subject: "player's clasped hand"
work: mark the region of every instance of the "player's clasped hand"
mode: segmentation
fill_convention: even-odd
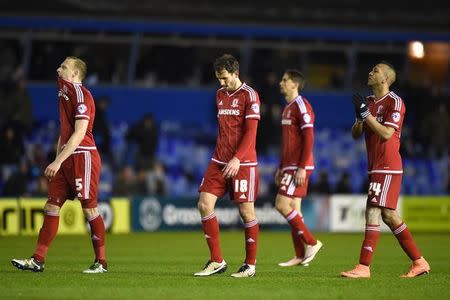
[[[44,175],[49,179],[53,178],[56,174],[60,168],[61,167],[61,163],[55,161],[48,165],[44,172]]]
[[[363,120],[369,116],[370,114],[367,101],[365,97],[358,93],[354,93],[352,97],[352,102],[354,106],[356,115],[358,119],[362,119]]]
[[[294,184],[301,187],[305,184],[306,174],[306,170],[302,168],[300,168],[296,171],[294,179]]]
[[[223,172],[223,176],[226,178],[230,178],[236,176],[239,170],[240,166],[240,160],[235,157],[233,157],[224,167],[222,170]]]

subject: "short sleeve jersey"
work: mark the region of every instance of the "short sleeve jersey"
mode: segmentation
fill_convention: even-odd
[[[216,94],[216,98],[218,125],[218,134],[215,149],[212,160],[220,164],[225,164],[234,157],[237,151],[244,134],[245,125],[246,119],[260,119],[260,102],[258,93],[251,87],[244,83],[235,91],[231,94],[224,88],[219,89]],[[241,160],[241,166],[246,166],[257,165],[256,142],[256,137],[249,150]]]
[[[61,139],[60,144],[63,148],[73,133],[75,128],[75,121],[84,119],[89,121],[89,122],[85,136],[77,149],[95,149],[96,147],[92,131],[95,115],[95,104],[91,93],[81,84],[74,83],[58,78],[58,97],[60,121],[60,137]]]
[[[282,135],[281,168],[298,167],[299,165],[304,143],[302,134],[302,130],[310,129],[313,130],[315,118],[314,112],[312,107],[307,99],[299,95],[292,101],[286,105],[283,111],[281,123],[282,127]],[[307,159],[305,169],[310,170],[314,170],[314,159],[312,151],[311,152]]]
[[[368,97],[369,110],[379,123],[385,126],[394,128],[395,132],[389,139],[385,141],[365,124],[364,125],[365,138],[368,157],[368,173],[402,174],[402,159],[400,153],[400,143],[401,131],[406,109],[403,100],[392,91],[376,101],[373,95]]]

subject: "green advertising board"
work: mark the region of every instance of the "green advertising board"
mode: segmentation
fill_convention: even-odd
[[[432,232],[450,232],[450,196],[434,197],[429,197],[419,196],[415,197],[411,196],[405,196],[403,200],[403,217],[405,222],[411,230],[415,231]]]

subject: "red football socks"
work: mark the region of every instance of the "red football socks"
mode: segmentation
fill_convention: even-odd
[[[305,253],[305,247],[303,241],[297,233],[297,230],[293,228],[291,228],[291,235],[295,251],[295,254],[297,258],[303,258]]]
[[[303,223],[302,219],[296,210],[293,210],[285,217],[288,222],[293,230],[295,230],[297,234],[302,240],[305,244],[310,245],[316,245],[317,241],[314,238],[304,222]]]
[[[59,213],[56,213],[45,211],[44,216],[44,221],[39,233],[37,246],[33,255],[35,259],[43,263],[47,254],[48,249],[51,243],[56,235],[58,229],[59,221]]]
[[[375,251],[379,240],[380,234],[380,225],[376,225],[366,224],[365,233],[365,237],[361,247],[359,263],[363,265],[370,266],[373,254]]]
[[[210,252],[210,260],[216,262],[222,262],[223,259],[220,246],[219,235],[219,226],[218,221],[214,213],[207,216],[202,217],[202,224],[204,233]]]
[[[405,223],[402,222],[397,228],[393,230],[393,232],[405,253],[409,256],[409,258],[413,261],[420,258],[422,255],[413,239],[411,232],[410,232]]]
[[[90,223],[91,233],[92,244],[94,249],[96,260],[102,264],[105,269],[107,268],[106,260],[105,247],[105,228],[103,220],[100,214],[92,219],[87,221]]]
[[[246,256],[245,262],[246,264],[255,265],[256,263],[257,247],[258,241],[259,229],[259,225],[257,219],[254,220],[243,224],[245,228]]]

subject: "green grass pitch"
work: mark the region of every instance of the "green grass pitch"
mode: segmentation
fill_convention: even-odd
[[[222,251],[229,267],[226,273],[204,278],[193,277],[193,273],[200,270],[209,256],[202,232],[162,232],[107,236],[107,249],[109,273],[89,275],[80,272],[92,262],[92,251],[89,236],[57,236],[48,254],[45,273],[35,273],[14,269],[10,262],[11,258],[23,258],[29,256],[34,248],[36,237],[0,237],[0,299],[197,299],[378,299],[450,299],[450,234],[414,234],[415,238],[421,250],[431,264],[431,274],[412,279],[402,279],[398,276],[407,271],[410,263],[391,233],[382,234],[372,265],[372,278],[360,280],[340,278],[339,273],[354,266],[357,262],[363,234],[342,234],[316,233],[316,237],[324,243],[324,247],[309,267],[280,268],[277,263],[291,258],[293,254],[290,237],[288,231],[261,231],[256,276],[252,278],[237,279],[229,276],[238,269],[244,257],[244,240],[242,231],[222,231],[221,238]]]

